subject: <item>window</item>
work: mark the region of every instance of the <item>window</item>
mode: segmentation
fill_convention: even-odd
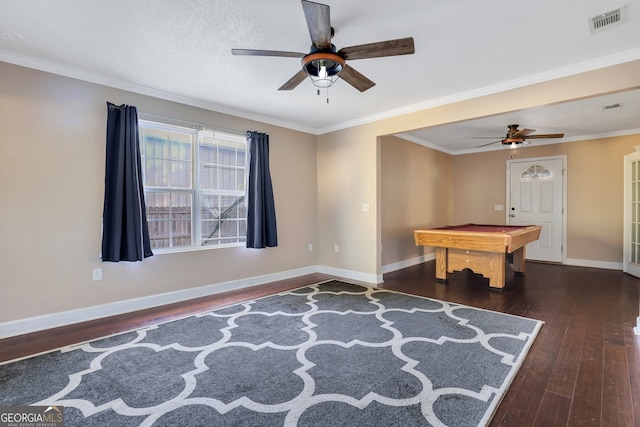
[[[540,178],[548,178],[552,176],[551,172],[543,166],[539,165],[533,165],[524,170],[523,170],[520,176],[520,180],[526,180]]]
[[[155,250],[183,249],[201,247],[219,247],[245,245],[246,240],[246,210],[245,197],[246,151],[247,145],[246,136],[211,130],[200,130],[143,120],[139,120],[140,141],[144,175],[144,189],[151,246]]]

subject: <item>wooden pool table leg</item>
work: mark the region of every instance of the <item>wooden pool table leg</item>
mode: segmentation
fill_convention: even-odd
[[[440,282],[447,282],[447,248],[439,247],[435,247],[436,261],[436,280]]]
[[[525,260],[525,246],[520,248],[513,251],[513,269],[516,275],[524,275],[526,265]]]
[[[506,266],[505,255],[504,253],[494,252],[490,252],[490,266],[488,275],[489,279],[489,285],[491,288],[502,289],[505,287],[505,270]]]

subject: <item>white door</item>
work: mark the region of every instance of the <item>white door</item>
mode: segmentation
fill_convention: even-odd
[[[566,156],[561,156],[544,158],[513,160],[508,160],[507,217],[507,223],[513,225],[541,225],[540,239],[526,246],[526,259],[553,262],[563,262],[564,224],[564,191],[565,187],[564,176]]]
[[[624,247],[623,254],[624,258],[623,267],[623,271],[640,278],[640,152],[635,152],[625,156],[624,161],[624,225],[623,229],[624,237]]]

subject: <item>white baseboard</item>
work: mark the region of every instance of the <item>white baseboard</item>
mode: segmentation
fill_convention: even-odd
[[[317,265],[302,268],[209,285],[161,294],[153,295],[111,303],[11,321],[0,324],[0,339],[73,324],[151,308],[201,297],[210,296],[224,292],[256,286],[276,281],[288,279],[319,272],[342,278],[374,284],[382,283],[382,275],[370,274],[355,271]]]
[[[623,262],[611,262],[591,260],[573,259],[567,258],[564,263],[566,265],[586,267],[606,269],[617,270],[623,270]]]
[[[435,254],[428,254],[419,257],[386,265],[381,268],[382,274],[372,274],[325,266],[312,266],[215,284],[117,302],[6,322],[0,324],[0,339],[63,326],[131,312],[216,294],[260,285],[275,281],[288,279],[318,272],[342,278],[373,284],[383,283],[383,274],[429,261],[435,259]],[[572,259],[567,259],[564,264],[569,265],[618,270],[622,270],[622,263],[618,263]],[[640,317],[634,331],[640,335]]]
[[[318,272],[318,266],[311,266],[302,268],[243,279],[214,284],[172,292],[148,296],[95,306],[12,321],[0,323],[0,339],[73,324],[150,308],[234,290],[256,286],[270,282],[292,278]]]
[[[601,261],[577,259],[566,259],[563,264],[565,265],[585,267],[606,269],[615,270],[623,270],[623,263]],[[398,262],[382,266],[382,273],[384,274],[412,266],[435,259],[435,253],[424,255],[419,257]]]
[[[383,265],[381,269],[383,275],[384,274],[389,273],[395,271],[405,268],[420,264],[425,262],[430,261],[435,259],[435,252],[428,254],[424,255],[414,258],[394,263]]]
[[[318,266],[318,272],[343,278],[367,283],[372,284],[378,284],[383,282],[382,275],[380,274],[373,274],[358,272],[359,271],[348,270],[325,266]]]

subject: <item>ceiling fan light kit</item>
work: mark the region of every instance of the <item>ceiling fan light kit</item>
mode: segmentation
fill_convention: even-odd
[[[305,56],[302,60],[302,68],[308,75],[313,83],[318,89],[318,95],[320,90],[332,86],[337,80],[345,64],[345,60],[337,54],[329,52],[316,52]],[[332,44],[332,49],[336,48]]]
[[[531,143],[528,141],[519,141],[512,140],[514,141],[510,141],[507,139],[501,140],[503,148],[507,149],[508,150],[516,150],[525,145],[529,145]]]
[[[347,60],[384,57],[411,54],[415,53],[414,42],[412,37],[365,44],[338,49],[330,42],[334,35],[334,30],[330,22],[330,7],[326,5],[306,0],[301,1],[312,44],[309,53],[247,49],[232,49],[232,55],[295,57],[301,58],[302,69],[288,80],[279,90],[291,90],[298,86],[308,76],[320,94],[320,89],[328,89],[340,78],[361,92],[366,91],[376,84],[347,64]]]

